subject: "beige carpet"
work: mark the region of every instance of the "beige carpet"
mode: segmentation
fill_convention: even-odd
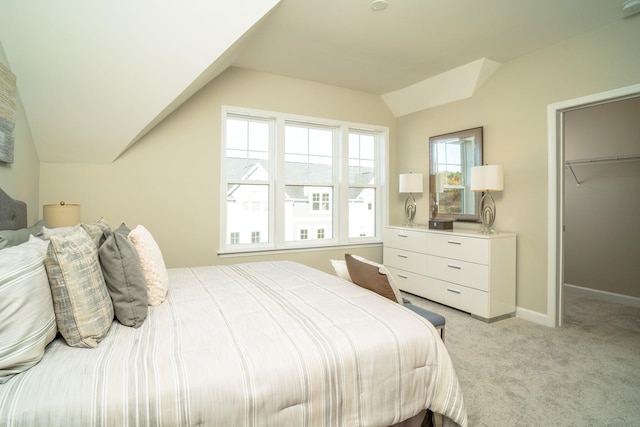
[[[415,304],[445,316],[447,320],[445,342],[451,356],[463,390],[470,427],[497,426],[640,426],[640,308],[605,302],[566,292],[565,325],[561,328],[548,328],[517,318],[512,318],[490,324],[472,318],[467,314],[408,294],[404,295]]]

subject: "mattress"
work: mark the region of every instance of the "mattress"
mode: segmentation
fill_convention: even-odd
[[[59,336],[47,348],[44,358],[35,366],[0,385],[0,425],[5,426],[333,426],[390,426],[428,409],[443,414],[444,424],[465,426],[467,422],[461,389],[446,349],[433,325],[404,307],[339,278],[294,262],[283,261],[169,269],[170,286],[167,299],[161,306],[149,307],[148,320],[137,330],[114,322],[105,339],[94,349],[70,348]]]

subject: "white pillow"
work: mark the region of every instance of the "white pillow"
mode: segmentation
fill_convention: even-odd
[[[34,240],[0,251],[0,384],[5,382],[12,376],[28,369],[38,363],[43,357],[46,345],[55,338],[57,330],[52,298],[44,262],[45,253],[48,243],[32,236]]]
[[[332,265],[337,276],[346,280],[353,282],[350,275],[349,274],[347,266],[345,260],[339,260],[331,259],[330,261]]]
[[[168,290],[168,275],[161,251],[159,247],[149,231],[143,225],[137,225],[128,235],[128,239],[134,246],[139,256],[147,287],[148,304],[151,306],[156,306],[160,304],[165,300]]]

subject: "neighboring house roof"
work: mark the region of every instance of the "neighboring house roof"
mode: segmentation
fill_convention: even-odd
[[[287,163],[287,173],[292,182],[298,183],[301,185],[286,186],[285,189],[287,199],[300,200],[307,199],[303,187],[305,185],[315,185],[320,182],[326,182],[327,177],[331,177],[332,171],[332,165],[326,165],[302,163]],[[267,160],[240,158],[226,158],[225,162],[225,172],[228,181],[242,181],[246,180],[250,181],[252,176],[259,173],[263,173],[267,176],[268,167]],[[355,178],[354,185],[370,185],[374,177],[374,169],[365,167],[355,167],[349,166],[349,176]],[[349,196],[350,200],[359,198],[362,190],[357,188],[351,188]],[[227,197],[233,197],[233,194],[240,185],[234,185],[227,191]]]

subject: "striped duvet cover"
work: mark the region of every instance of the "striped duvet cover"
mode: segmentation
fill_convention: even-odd
[[[401,306],[341,279],[294,262],[283,261],[174,269],[169,269],[170,285],[168,299],[159,307],[150,307],[147,321],[137,330],[114,323],[106,338],[94,349],[71,348],[59,337],[50,344],[40,364],[0,385],[0,426],[325,426],[389,426],[409,418],[428,408],[444,415],[444,425],[467,425],[461,390],[447,351],[430,323]]]

